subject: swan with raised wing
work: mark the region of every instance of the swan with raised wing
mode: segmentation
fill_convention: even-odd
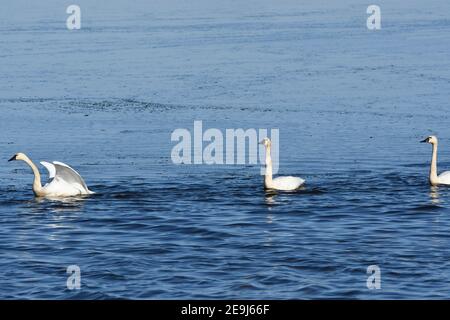
[[[94,192],[90,191],[83,179],[76,171],[66,164],[56,161],[52,163],[46,162],[39,162],[49,171],[49,180],[43,187],[41,183],[41,176],[39,171],[35,164],[23,153],[17,153],[8,161],[20,160],[26,162],[31,168],[34,174],[33,191],[36,197],[67,197],[93,194]]]
[[[266,189],[289,191],[297,189],[302,186],[305,182],[305,180],[301,178],[297,177],[289,176],[279,177],[273,178],[272,170],[271,147],[271,142],[269,138],[265,138],[259,143],[265,146],[266,153],[265,162],[266,167],[265,174],[264,185]]]

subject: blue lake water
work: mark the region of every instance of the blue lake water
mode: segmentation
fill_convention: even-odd
[[[82,29],[71,32],[65,28],[66,7],[56,0],[31,2],[18,0],[0,9],[0,161],[0,256],[0,299],[94,299],[117,298],[140,299],[307,299],[324,298],[363,299],[450,298],[450,188],[429,186],[427,179],[432,148],[418,141],[433,133],[440,138],[439,169],[450,169],[449,93],[450,89],[450,3],[446,1],[381,1],[382,30],[366,30],[367,3],[354,0],[336,1],[191,1],[78,1],[82,11]],[[302,176],[308,184],[297,192],[264,192],[259,165],[173,165],[171,133],[178,128],[193,129],[194,120],[202,120],[204,128],[280,129],[280,174]],[[88,198],[60,201],[34,198],[31,188],[32,173],[24,163],[6,161],[17,152],[25,152],[35,161],[64,161],[78,170],[96,194]],[[81,290],[67,290],[66,267],[77,264],[81,270]],[[378,265],[381,270],[381,290],[369,290],[366,285],[368,265]]]

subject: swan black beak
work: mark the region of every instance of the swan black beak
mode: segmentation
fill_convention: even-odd
[[[425,139],[419,142],[422,143],[428,143],[429,142],[429,138],[427,138]]]
[[[17,156],[18,155],[15,155],[10,159],[7,161],[10,162],[16,160]]]

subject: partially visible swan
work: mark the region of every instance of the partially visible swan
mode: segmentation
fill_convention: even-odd
[[[433,148],[432,155],[431,165],[429,177],[430,184],[434,186],[441,185],[450,185],[450,171],[448,171],[441,173],[438,177],[437,170],[437,156],[438,140],[436,136],[430,136],[420,142],[424,143],[428,143],[432,144]]]
[[[305,180],[297,177],[289,176],[282,177],[272,178],[272,170],[271,147],[271,142],[269,138],[264,138],[260,143],[264,145],[266,150],[265,165],[266,165],[265,178],[264,184],[266,189],[281,190],[288,191],[297,189],[305,183]]]
[[[89,190],[81,176],[73,169],[64,163],[58,162],[49,163],[47,162],[39,162],[49,171],[49,181],[42,187],[40,172],[34,163],[23,153],[17,153],[8,161],[21,160],[27,163],[31,168],[34,174],[33,191],[36,196],[41,197],[66,197],[91,194],[95,193]]]

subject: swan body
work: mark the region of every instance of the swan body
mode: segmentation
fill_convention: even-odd
[[[430,136],[420,142],[424,143],[428,143],[432,144],[433,147],[432,152],[432,157],[430,170],[429,179],[430,184],[434,186],[441,185],[450,185],[450,171],[448,171],[444,172],[439,175],[437,173],[437,158],[438,140],[436,136]]]
[[[267,185],[266,187],[270,189],[283,190],[294,190],[298,188],[305,183],[305,180],[301,178],[297,177],[289,176],[286,176],[282,177],[278,177],[274,179],[272,179],[272,183]]]
[[[36,196],[41,197],[67,197],[93,194],[94,192],[90,191],[83,179],[76,171],[69,166],[61,162],[54,161],[53,163],[45,162],[40,163],[48,170],[49,178],[46,184],[42,187],[40,172],[32,161],[23,153],[18,153],[8,161],[21,160],[27,163],[31,168],[34,174],[33,191]]]
[[[438,180],[439,184],[448,185],[450,185],[450,171],[447,171],[442,173],[438,176]]]
[[[305,182],[305,180],[298,177],[288,176],[273,178],[272,175],[272,170],[271,147],[271,142],[269,138],[264,138],[260,143],[264,145],[266,150],[266,154],[265,163],[266,167],[264,185],[266,189],[271,189],[275,190],[288,191],[295,190],[302,186]]]

